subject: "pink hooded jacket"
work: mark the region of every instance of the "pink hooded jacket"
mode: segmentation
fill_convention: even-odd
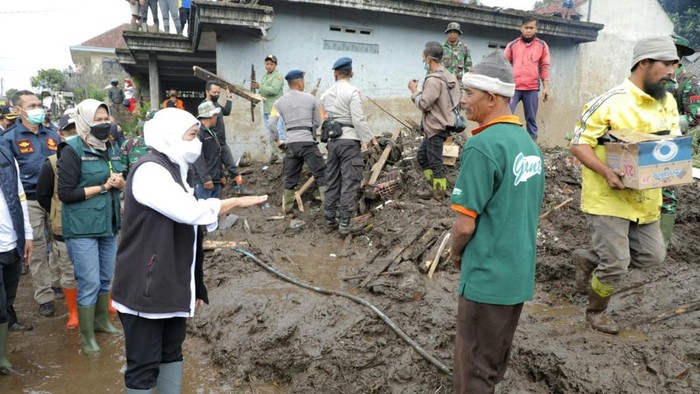
[[[550,55],[548,46],[546,42],[536,37],[529,43],[525,43],[521,36],[511,42],[506,47],[504,56],[513,66],[514,81],[516,90],[531,91],[540,89],[539,80],[548,81],[549,77]]]

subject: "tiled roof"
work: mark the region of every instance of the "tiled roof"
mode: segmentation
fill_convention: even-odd
[[[562,1],[558,1],[550,4],[546,6],[533,10],[536,13],[542,15],[550,15],[560,13],[562,9]],[[575,0],[575,7],[578,7],[587,2],[587,0]]]
[[[127,49],[127,45],[123,38],[123,32],[130,29],[130,23],[125,23],[115,27],[80,44],[82,46],[87,46],[105,48],[110,48]]]

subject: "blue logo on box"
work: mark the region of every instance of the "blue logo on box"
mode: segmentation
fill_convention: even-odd
[[[673,162],[692,160],[692,154],[691,149],[692,141],[692,137],[681,137],[677,138],[658,141],[648,141],[639,143],[639,156],[638,160],[640,166],[646,166],[663,164]]]

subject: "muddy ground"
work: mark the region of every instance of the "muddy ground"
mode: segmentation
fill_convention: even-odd
[[[505,393],[604,393],[700,393],[700,320],[696,311],[655,322],[654,317],[700,298],[699,184],[678,187],[678,218],[667,260],[659,267],[644,271],[633,268],[610,304],[611,313],[624,329],[618,337],[591,330],[584,318],[585,297],[575,292],[570,254],[573,249],[588,246],[590,237],[585,220],[578,208],[580,193],[580,172],[566,151],[547,151],[547,184],[543,213],[572,197],[573,202],[552,212],[541,221],[538,242],[537,293],[533,301],[526,303],[514,341],[509,370],[498,391]],[[192,322],[191,334],[209,343],[204,352],[222,371],[221,378],[231,382],[264,382],[290,393],[452,393],[450,377],[425,360],[367,308],[342,297],[322,295],[282,281],[233,250],[221,248],[208,255],[206,271],[212,303]],[[385,172],[401,175],[400,187],[391,194],[384,193],[360,206],[371,213],[365,233],[344,238],[324,227],[319,202],[314,200],[313,191],[305,193],[306,212],[295,211],[294,217],[278,218],[281,202],[281,165],[253,166],[247,178],[254,190],[271,194],[272,209],[249,209],[238,213],[240,217],[231,230],[210,234],[209,239],[235,241],[276,269],[310,284],[357,295],[379,308],[429,353],[451,369],[455,325],[457,270],[442,262],[431,280],[425,275],[425,261],[434,258],[440,239],[455,218],[447,202],[421,201],[409,193],[423,184],[407,143],[402,159]],[[388,271],[400,271],[401,275],[376,277],[365,284],[363,279],[342,280],[351,276],[379,272],[388,265]],[[448,179],[453,182],[457,168],[449,170]]]
[[[497,392],[506,393],[700,393],[700,319],[697,311],[658,321],[657,316],[700,298],[700,205],[699,183],[677,188],[679,199],[677,225],[665,264],[646,271],[632,269],[609,306],[612,314],[625,330],[617,337],[590,330],[584,316],[585,296],[575,293],[569,255],[574,248],[588,245],[590,238],[585,219],[578,209],[580,174],[567,151],[546,151],[547,185],[543,213],[572,197],[573,202],[551,212],[539,225],[536,299],[526,303],[514,341],[509,370]],[[219,247],[207,253],[205,272],[211,300],[190,322],[185,347],[185,393],[452,393],[451,378],[417,353],[369,309],[346,298],[319,294],[283,281],[229,247]],[[426,276],[425,261],[434,259],[443,233],[450,229],[454,216],[447,202],[422,201],[409,193],[424,185],[412,159],[414,144],[409,136],[404,136],[403,153],[379,180],[387,187],[365,195],[377,197],[360,205],[371,214],[364,233],[344,238],[324,227],[314,188],[304,195],[305,213],[296,210],[294,217],[279,218],[282,186],[281,164],[246,167],[248,186],[270,196],[271,207],[242,209],[232,228],[208,234],[209,241],[233,241],[278,270],[312,285],[360,296],[380,309],[427,352],[451,369],[455,325],[457,270],[441,262],[431,280]],[[122,336],[97,336],[104,353],[96,357],[80,356],[78,332],[63,330],[66,310],[59,301],[57,317],[47,319],[37,316],[28,275],[23,277],[16,306],[21,320],[35,323],[35,331],[10,334],[10,358],[24,376],[0,378],[0,393],[122,392],[124,360]],[[344,280],[348,277],[379,272],[386,267],[397,275]],[[453,182],[458,167],[448,169],[448,179]]]

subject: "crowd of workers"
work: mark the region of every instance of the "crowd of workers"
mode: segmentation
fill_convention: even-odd
[[[55,298],[64,296],[69,314],[66,328],[79,328],[83,352],[100,352],[94,331],[119,333],[110,321],[110,306],[117,310],[125,336],[127,361],[125,380],[127,392],[180,392],[186,319],[208,298],[203,280],[202,229],[215,230],[218,216],[234,209],[265,203],[267,196],[220,198],[228,178],[240,188],[240,176],[227,143],[223,118],[231,113],[232,94],[228,91],[223,107],[220,103],[222,86],[211,80],[205,84],[206,99],[198,106],[196,117],[182,109],[175,90],[145,123],[142,135],[123,142],[115,134],[109,104],[88,98],[62,116],[57,130],[50,128],[38,97],[28,90],[18,91],[0,117],[0,187],[0,275],[0,371],[11,374],[13,368],[7,357],[7,331],[32,329],[18,320],[12,308],[23,263],[29,266],[40,315],[53,316]],[[449,200],[457,218],[451,236],[450,259],[461,272],[454,359],[456,392],[487,393],[502,379],[523,303],[533,297],[538,223],[545,182],[543,155],[537,145],[537,104],[548,99],[549,49],[536,35],[536,19],[524,18],[520,37],[473,66],[467,45],[460,41],[461,27],[453,22],[446,27],[446,43],[427,42],[422,53],[426,76],[420,89],[416,80],[409,81],[410,99],[422,113],[423,140],[416,158],[432,190],[424,197],[443,200],[448,189],[442,159],[442,144],[455,129],[462,112],[478,125],[463,148],[460,171]],[[629,79],[585,105],[571,144],[571,152],[583,163],[582,208],[592,227],[592,249],[573,253],[578,283],[588,295],[587,320],[593,328],[615,335],[620,329],[605,312],[616,285],[630,264],[643,268],[660,264],[667,254],[660,225],[662,189],[634,190],[623,187],[622,176],[606,166],[604,144],[609,129],[624,128],[650,133],[665,131],[681,135],[680,119],[697,128],[697,79],[677,71],[680,58],[693,52],[680,38],[663,37],[644,38],[635,44]],[[360,91],[352,85],[353,59],[341,56],[332,66],[335,83],[318,98],[305,92],[304,71],[290,69],[283,78],[274,55],[265,56],[266,76],[252,83],[267,100],[263,109],[270,138],[284,154],[284,212],[291,213],[303,163],[311,169],[320,193],[325,224],[345,235],[360,230],[353,224],[362,172],[362,144],[373,150],[379,145],[364,117]],[[520,100],[525,105],[526,129],[513,111]],[[318,149],[318,128],[329,153],[325,160]],[[124,99],[114,82],[114,104],[123,105]],[[665,89],[675,80],[674,95]],[[283,94],[283,79],[290,89]]]

